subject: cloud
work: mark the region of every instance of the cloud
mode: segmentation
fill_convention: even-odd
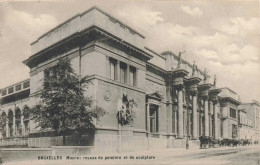
[[[259,42],[257,30],[258,24],[254,17],[250,18],[236,17],[220,18],[211,17],[209,24],[205,29],[198,27],[193,23],[191,22],[185,25],[178,23],[173,20],[166,20],[163,16],[163,12],[160,12],[145,8],[139,7],[134,9],[136,11],[123,10],[124,15],[123,19],[128,21],[132,27],[137,27],[141,29],[146,37],[147,46],[159,52],[170,50],[176,53],[184,49],[182,45],[186,44],[186,52],[183,58],[191,62],[195,60],[200,69],[205,68],[209,69],[209,74],[216,74],[219,80],[217,85],[220,87],[230,87],[242,96],[243,101],[249,101],[253,98],[259,98],[259,95],[256,91],[260,92],[259,89],[260,79],[258,78],[260,74],[259,59],[260,61],[260,51],[257,45]],[[185,9],[188,14],[196,16],[202,16],[203,14],[199,9],[181,6],[184,11]],[[143,14],[136,16],[135,13],[145,13],[148,11],[155,14],[151,14],[155,18],[149,18],[149,14]],[[244,90],[246,86],[249,86],[248,90]],[[209,29],[211,33],[204,32]],[[248,96],[248,92],[252,93],[252,95]],[[142,20],[142,24],[141,22],[137,20]],[[144,18],[138,18],[144,16]],[[153,20],[150,23],[149,20]]]
[[[240,94],[247,96],[248,100],[254,98],[259,98],[260,70],[259,65],[260,61],[259,40],[259,24],[257,15],[252,16],[246,7],[237,12],[233,7],[237,7],[234,3],[220,6],[201,2],[193,5],[199,5],[199,8],[185,5],[176,1],[173,7],[165,7],[172,3],[169,3],[126,3],[114,5],[106,5],[107,9],[112,8],[110,11],[116,17],[143,34],[146,38],[146,45],[159,53],[166,50],[170,50],[176,53],[185,49],[187,51],[182,57],[190,62],[195,61],[200,69],[206,68],[211,75],[217,74],[219,87],[228,86]],[[1,63],[0,74],[2,79],[9,80],[0,82],[0,86],[4,84],[10,85],[10,79],[22,80],[21,76],[28,77],[28,72],[21,69],[26,67],[20,62],[30,56],[30,43],[43,33],[55,26],[57,22],[54,16],[48,14],[40,13],[34,15],[26,11],[16,10],[10,6],[5,6],[4,10],[0,9],[0,29],[1,33],[0,42],[0,57]],[[10,66],[14,66],[8,75],[3,71]],[[190,19],[190,16],[198,17],[201,19]],[[222,13],[215,15],[216,11],[221,11]],[[60,16],[56,13],[57,18]],[[247,11],[247,14],[242,13]],[[246,86],[249,89],[245,90]]]
[[[36,38],[31,38],[36,36],[39,35],[48,29],[55,26],[57,23],[56,19],[53,16],[45,14],[41,14],[37,16],[33,16],[32,14],[17,10],[14,9],[10,6],[8,6],[6,12],[4,20],[4,25],[6,30],[11,31],[19,36],[28,38],[29,36],[31,40],[31,42]]]
[[[258,30],[257,27],[259,27],[259,19],[257,18],[251,18],[248,20],[243,19],[245,18],[240,17],[236,17],[234,18],[230,18],[227,23],[220,25],[219,30],[226,33],[230,35],[236,35],[240,33],[243,34],[248,34],[250,32],[256,33],[256,35]]]
[[[181,6],[181,9],[186,13],[193,16],[202,16],[203,14],[203,13],[198,7],[192,8],[188,6]]]
[[[219,56],[216,51],[204,49],[200,49],[202,50],[196,52],[197,54],[206,58],[211,59],[217,59]]]
[[[135,24],[138,28],[140,24],[142,27],[143,25],[147,25],[151,26],[164,21],[164,20],[161,16],[161,12],[157,11],[152,11],[150,8],[138,6],[133,6],[131,7],[126,7],[123,9],[121,9],[116,12],[118,16],[122,18],[123,20],[127,20],[130,24]]]
[[[0,88],[20,81],[24,79],[29,78],[29,69],[21,62],[31,55],[30,49],[30,43],[37,39],[41,34],[58,24],[53,16],[46,14],[42,14],[34,15],[30,13],[15,9],[8,3],[2,3],[0,6],[0,28],[1,32],[0,41],[0,61],[1,59],[0,72],[1,78],[5,80],[0,82]],[[10,68],[12,65],[12,69],[8,71],[8,74],[6,74],[6,68]]]

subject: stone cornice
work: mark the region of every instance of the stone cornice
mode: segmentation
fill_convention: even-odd
[[[175,70],[171,71],[168,72],[175,78],[176,77],[183,77],[183,78],[188,75],[189,72],[186,70],[182,68],[176,68]]]
[[[201,89],[205,89],[209,90],[213,85],[207,82],[204,82],[200,84],[197,86]]]
[[[149,62],[147,62],[146,67],[147,65],[147,70],[152,71],[154,73],[156,73],[160,75],[166,76],[167,75],[167,71],[166,71],[163,69]]]
[[[222,102],[229,102],[237,106],[241,104],[241,102],[236,100],[231,97],[223,97],[219,100]]]
[[[178,56],[173,53],[170,51],[165,51],[160,54],[165,55],[169,54],[173,56],[175,60],[178,60]],[[181,59],[181,63],[187,64],[190,68],[192,68],[192,64],[187,61],[183,59]],[[202,70],[198,69],[198,71],[202,76],[204,73]],[[206,76],[211,77],[209,75]]]
[[[188,78],[187,79],[186,83],[189,85],[194,84],[198,84],[202,79],[198,77],[194,77],[192,76]]]
[[[102,29],[97,26],[92,26],[84,31],[78,32],[46,48],[35,54],[34,54],[27,59],[23,61],[23,63],[30,67],[32,67],[37,63],[44,59],[59,55],[60,54],[56,52],[58,51],[62,51],[66,52],[65,47],[66,49],[69,45],[71,47],[75,47],[80,46],[82,41],[86,41],[86,36],[92,36],[92,39],[91,37],[87,37],[87,38],[91,38],[92,40],[96,40],[98,37],[103,36],[109,39],[110,42],[113,42],[125,48],[125,49],[133,51],[136,56],[136,58],[143,58],[143,60],[148,60],[154,57],[145,51],[125,41]]]

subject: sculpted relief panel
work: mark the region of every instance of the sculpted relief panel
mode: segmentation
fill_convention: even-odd
[[[148,80],[146,80],[146,85],[145,90],[146,88],[146,93],[150,93],[155,92],[157,91],[160,95],[164,96],[164,86],[161,85],[150,81]]]

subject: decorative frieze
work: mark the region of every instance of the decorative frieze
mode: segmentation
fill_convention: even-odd
[[[146,80],[146,88],[145,86],[146,93],[150,93],[157,92],[161,95],[163,96],[164,94],[163,89],[164,91],[164,86],[161,85],[150,81],[148,80]]]

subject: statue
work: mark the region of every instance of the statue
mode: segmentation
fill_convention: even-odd
[[[129,125],[133,124],[133,121],[135,117],[135,112],[133,110],[133,106],[138,107],[138,106],[134,99],[129,99],[127,95],[123,94],[122,101],[120,98],[118,101],[117,107],[118,111],[116,116],[118,120],[118,124],[120,124],[122,126]]]
[[[215,74],[214,77],[214,82],[213,84],[216,88],[216,83],[217,79]]]
[[[185,51],[181,52],[179,52],[178,59],[178,68],[180,68],[181,60],[181,53],[182,55]]]
[[[192,76],[195,76],[195,74],[197,67],[195,63],[195,61],[193,61],[192,74]]]
[[[206,82],[208,77],[207,76],[207,71],[205,67],[204,74],[204,82]]]

